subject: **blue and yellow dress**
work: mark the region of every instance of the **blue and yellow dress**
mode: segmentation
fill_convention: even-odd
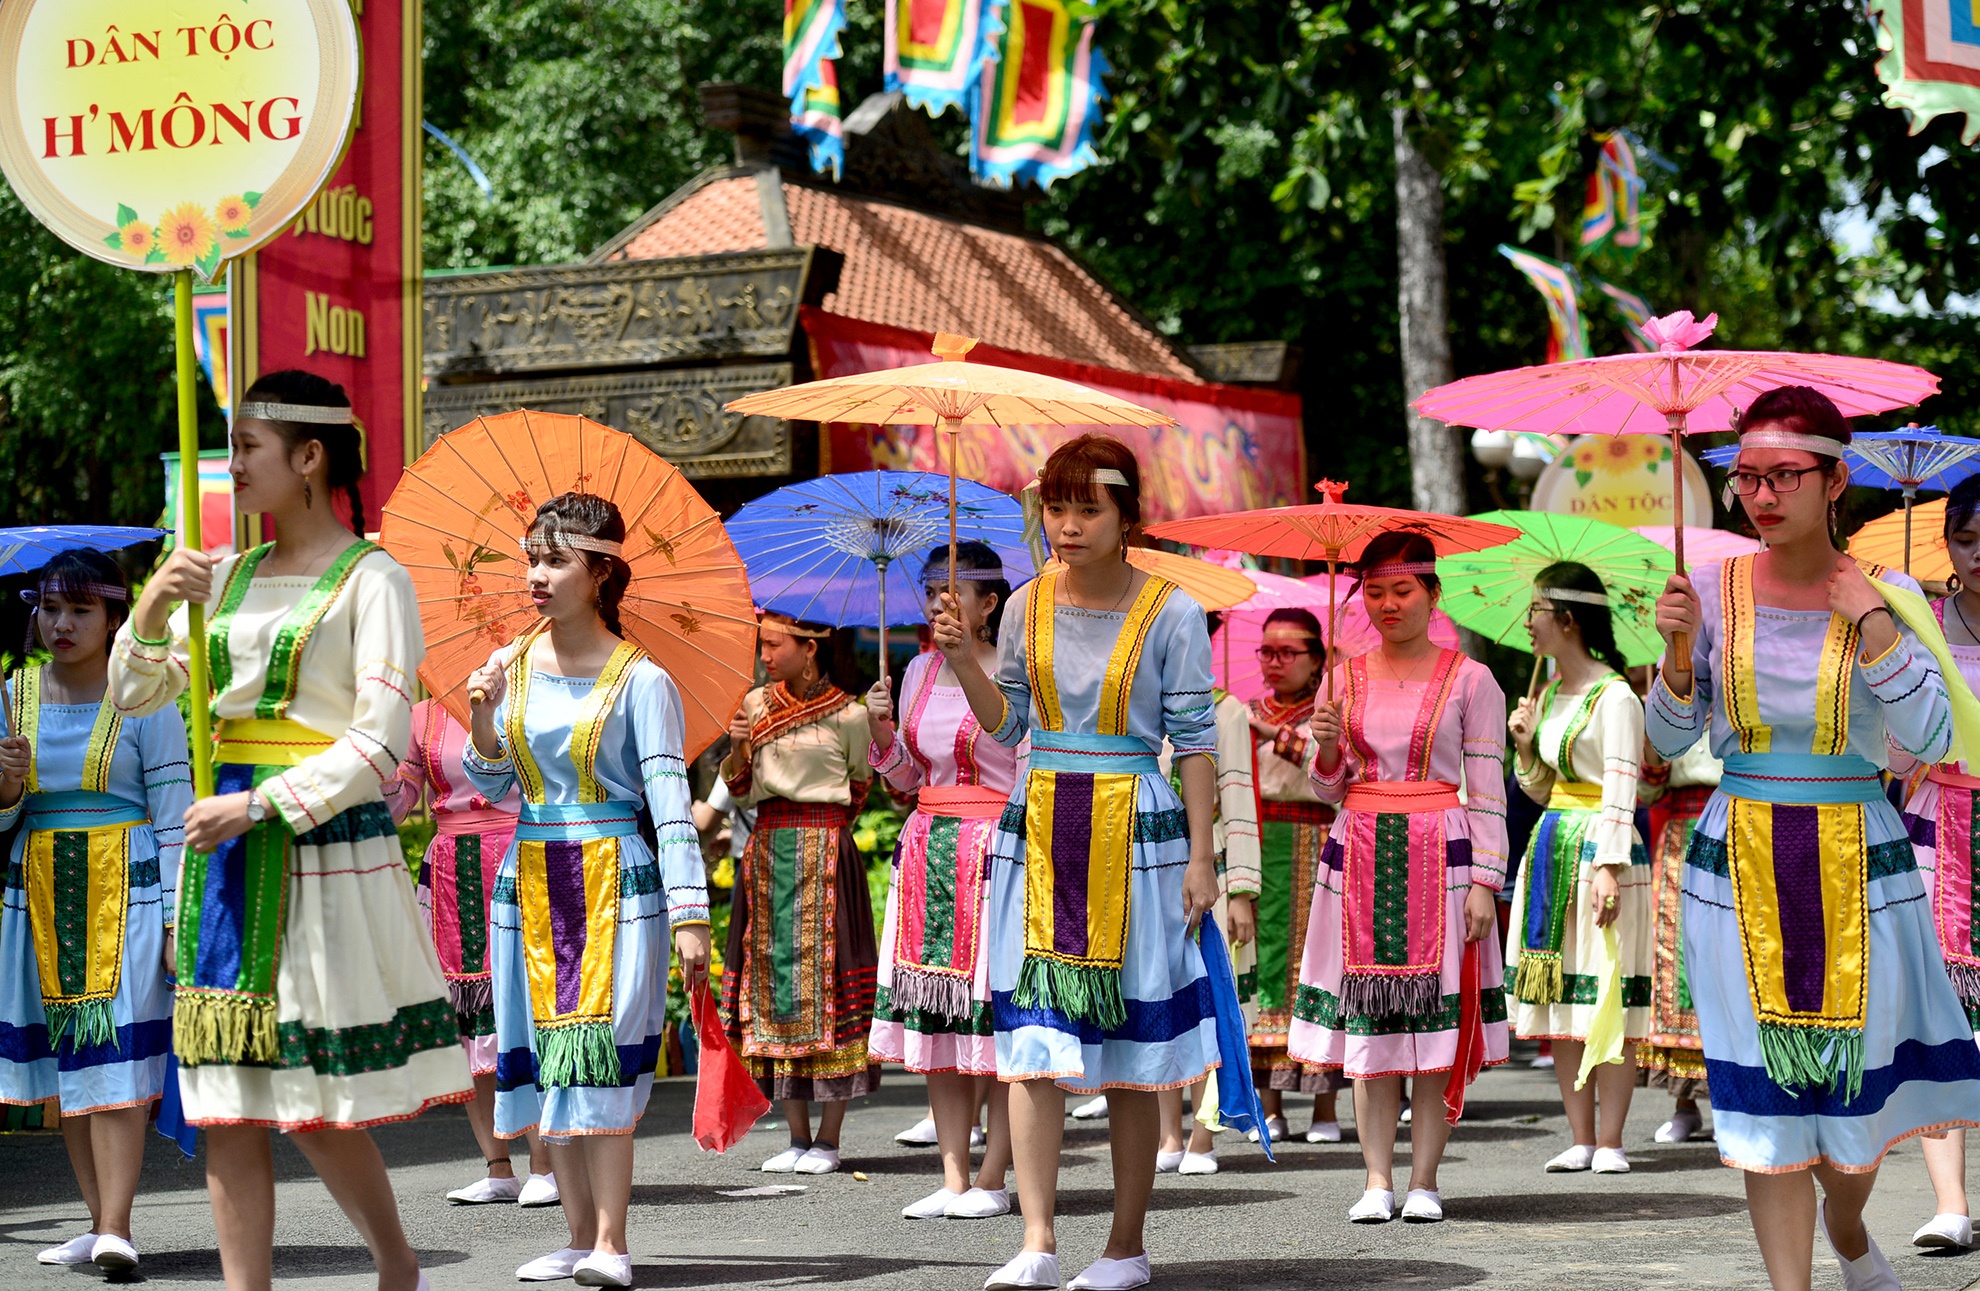
[[[1725,773],[1699,821],[1687,854],[1682,919],[1683,957],[1699,1027],[1720,1152],[1727,1165],[1762,1172],[1785,1172],[1820,1163],[1851,1173],[1872,1170],[1896,1142],[1923,1131],[1980,1124],[1980,1051],[1948,976],[1904,821],[1883,795],[1880,773],[1891,745],[1924,762],[1942,762],[1953,745],[1953,713],[1943,676],[1909,626],[1890,650],[1865,664],[1856,625],[1832,613],[1759,606],[1753,592],[1753,557],[1739,557],[1692,572],[1704,615],[1693,648],[1694,694],[1680,702],[1661,679],[1653,688],[1646,717],[1650,741],[1666,759],[1687,751],[1706,727]],[[1912,580],[1887,572],[1883,581],[1916,595]]]
[[[0,1104],[58,1103],[64,1117],[149,1103],[162,1096],[171,1050],[173,1000],[163,961],[164,939],[173,922],[185,810],[192,799],[186,735],[176,712],[126,719],[106,695],[99,704],[59,705],[42,701],[41,669],[36,665],[17,677],[11,726],[33,745],[34,757],[23,799],[0,813],[0,829],[11,829],[25,815],[25,828],[12,839],[0,916]]]
[[[554,1141],[589,1134],[630,1134],[645,1108],[662,1049],[673,928],[709,922],[704,863],[689,813],[683,707],[673,679],[636,646],[622,642],[597,678],[573,678],[539,671],[530,660],[540,636],[527,639],[508,665],[507,693],[495,720],[503,745],[498,759],[483,759],[470,740],[462,765],[482,796],[498,802],[519,786],[522,796],[519,824],[494,883],[490,953],[497,1045],[495,1130],[500,1137],[517,1138],[533,1127]],[[658,852],[640,835],[641,811],[649,814]]]
[[[1210,649],[1202,608],[1163,579],[1149,576],[1126,613],[1092,611],[1055,603],[1058,574],[1046,573],[1029,585],[1020,615],[1007,615],[1000,635],[998,680],[1007,708],[992,737],[1010,747],[1031,736],[1029,763],[994,838],[989,924],[991,986],[999,1078],[1009,1081],[1051,1078],[1071,1091],[1154,1090],[1187,1086],[1218,1065],[1215,1012],[1201,952],[1187,932],[1182,887],[1190,849],[1185,809],[1157,762],[1165,736],[1178,758],[1217,751]]]

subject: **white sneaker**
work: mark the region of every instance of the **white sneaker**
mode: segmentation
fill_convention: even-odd
[[[1219,1167],[1214,1147],[1209,1153],[1198,1153],[1186,1150],[1176,1172],[1180,1175],[1209,1175],[1218,1173]]]
[[[1544,1172],[1553,1173],[1580,1172],[1590,1169],[1596,1150],[1592,1145],[1581,1145],[1577,1144],[1557,1155],[1546,1163]]]
[[[1829,1244],[1840,1268],[1845,1291],[1901,1291],[1901,1285],[1894,1269],[1873,1240],[1869,1240],[1867,1254],[1854,1260],[1847,1260],[1836,1251],[1826,1224],[1826,1202],[1818,1206],[1818,1229]]]
[[[1342,1131],[1339,1121],[1314,1122],[1305,1133],[1304,1138],[1307,1143],[1337,1143],[1342,1141]]]
[[[921,1147],[937,1145],[938,1139],[935,1123],[932,1117],[925,1117],[895,1136],[895,1142],[904,1146]]]
[[[1659,1127],[1654,1136],[1654,1142],[1672,1144],[1687,1142],[1704,1127],[1702,1118],[1696,1110],[1686,1109],[1674,1112],[1672,1118]]]
[[[1162,1152],[1158,1151],[1156,1159],[1157,1173],[1176,1173],[1187,1153],[1183,1151],[1173,1152]]]
[[[132,1243],[125,1239],[109,1234],[103,1234],[96,1237],[91,1253],[91,1262],[107,1274],[117,1274],[126,1273],[136,1268],[139,1262],[138,1252]]]
[[[944,1217],[952,1205],[963,1195],[945,1187],[903,1208],[901,1214],[906,1219],[926,1219]]]
[[[448,1192],[445,1199],[456,1205],[476,1205],[517,1202],[524,1186],[522,1181],[514,1178],[486,1177],[471,1184]]]
[[[1021,1251],[1018,1255],[990,1276],[984,1284],[985,1291],[1042,1291],[1047,1288],[1057,1291],[1061,1283],[1058,1256],[1052,1253]]]
[[[1102,1119],[1108,1117],[1108,1107],[1106,1095],[1102,1094],[1072,1109],[1069,1115],[1078,1120]]]
[[[821,1175],[838,1171],[841,1163],[838,1148],[822,1144],[815,1144],[802,1154],[793,1167],[794,1172],[810,1175]]]
[[[520,1207],[531,1208],[555,1205],[560,1202],[560,1191],[553,1173],[539,1174],[532,1173],[524,1183],[516,1201]]]
[[[1394,1216],[1394,1194],[1392,1190],[1368,1189],[1350,1210],[1347,1217],[1350,1223],[1365,1224],[1388,1223]]]
[[[1552,1069],[1555,1065],[1555,1060],[1552,1054],[1542,1054],[1534,1058],[1529,1065],[1531,1069]]]
[[[632,1257],[628,1254],[611,1254],[595,1250],[578,1262],[573,1270],[573,1278],[578,1285],[583,1286],[624,1288],[632,1286]]]
[[[1917,1230],[1912,1240],[1913,1246],[1934,1249],[1967,1249],[1974,1245],[1973,1221],[1966,1215],[1948,1213],[1937,1215],[1929,1222]]]
[[[1266,1126],[1274,1143],[1281,1143],[1286,1141],[1290,1133],[1288,1124],[1284,1116],[1274,1116],[1266,1118]],[[1246,1131],[1246,1137],[1249,1142],[1258,1142],[1260,1137],[1257,1128]]]
[[[1399,1115],[1399,1125],[1406,1126],[1413,1124],[1413,1107],[1409,1099],[1404,1099]]]
[[[970,1149],[975,1150],[984,1148],[987,1143],[987,1135],[984,1128],[980,1125],[972,1125],[970,1132]]]
[[[92,1232],[83,1234],[38,1252],[37,1259],[42,1265],[65,1266],[89,1263],[98,1235]]]
[[[1009,1214],[1011,1209],[1010,1195],[1006,1189],[985,1189],[972,1187],[950,1204],[944,1213],[945,1217],[961,1219],[994,1217]]]
[[[1122,1260],[1102,1258],[1097,1260],[1068,1284],[1069,1291],[1126,1291],[1148,1285],[1152,1277],[1148,1257],[1144,1254]]]
[[[1622,1149],[1598,1148],[1594,1151],[1591,1161],[1592,1172],[1599,1174],[1625,1174],[1630,1172],[1630,1164]]]
[[[1402,1211],[1402,1219],[1407,1223],[1440,1223],[1444,1217],[1439,1191],[1423,1189],[1412,1189],[1407,1194]]]
[[[567,1247],[529,1261],[518,1267],[516,1271],[517,1280],[526,1282],[557,1281],[571,1278],[580,1262],[593,1253],[589,1250]]]
[[[792,1145],[761,1164],[760,1171],[770,1173],[793,1173],[799,1161],[805,1156],[809,1148]]]

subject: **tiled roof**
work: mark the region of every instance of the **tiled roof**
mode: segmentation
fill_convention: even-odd
[[[1004,232],[890,203],[787,182],[782,186],[794,243],[829,246],[846,257],[838,289],[822,303],[830,312],[924,332],[961,332],[999,347],[1125,371],[1201,380],[1188,363],[1061,249],[1042,239]],[[715,178],[662,211],[611,258],[644,259],[763,248],[768,244],[754,177]]]

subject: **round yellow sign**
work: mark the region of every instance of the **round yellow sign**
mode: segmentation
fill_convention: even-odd
[[[290,225],[336,168],[350,133],[360,82],[360,44],[349,0],[10,0],[0,6],[0,167],[27,208],[62,239],[91,256],[125,267],[161,273],[191,268],[210,280],[223,260],[254,250]]]

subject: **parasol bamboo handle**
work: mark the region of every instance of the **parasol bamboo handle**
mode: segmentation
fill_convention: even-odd
[[[1682,411],[1666,414],[1672,447],[1673,542],[1675,571],[1680,577],[1686,573],[1684,553],[1685,518],[1683,504],[1684,454],[1681,440],[1686,426],[1686,415]],[[1691,655],[1690,633],[1681,632],[1674,635],[1673,648],[1677,658],[1685,661],[1688,668]],[[1679,383],[1677,365],[1672,363],[1671,380],[1673,402],[1677,398]]]
[[[943,430],[949,433],[948,496],[948,593],[953,598],[957,598],[957,558],[958,536],[957,505],[957,458],[959,454],[959,435],[960,427],[958,419],[944,417],[938,431],[938,439]]]
[[[1338,619],[1336,569],[1337,552],[1330,550],[1328,560],[1329,616],[1327,646],[1330,650],[1337,647],[1338,631]],[[1330,666],[1326,668],[1327,700],[1333,702],[1335,689],[1334,668]]]
[[[1536,701],[1540,688],[1544,657],[1536,652],[1526,697],[1529,702]]]

